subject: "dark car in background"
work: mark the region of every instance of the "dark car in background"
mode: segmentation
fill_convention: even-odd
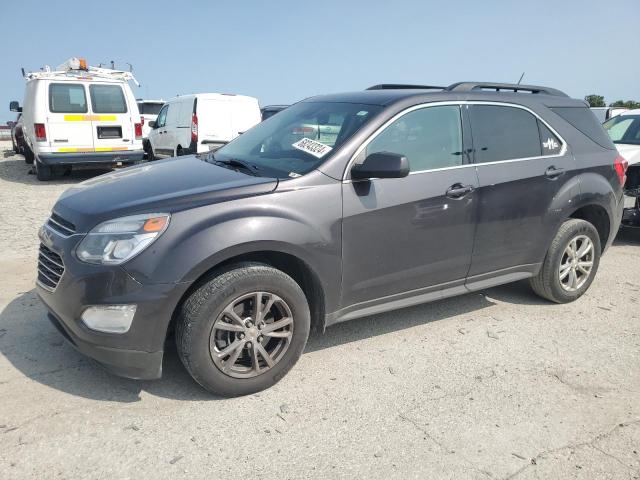
[[[441,88],[387,88],[309,98],[264,121],[215,152],[132,167],[83,182],[63,192],[40,233],[37,291],[58,330],[79,350],[122,376],[143,379],[160,378],[166,341],[174,331],[179,356],[192,377],[209,391],[228,396],[250,394],[275,384],[294,366],[304,349],[311,328],[322,331],[331,324],[527,279],[538,296],[559,304],[575,300],[587,291],[597,272],[600,258],[615,236],[621,221],[626,164],[586,104],[550,87],[468,82]]]
[[[270,105],[261,108],[261,113],[262,119],[263,121],[269,118],[279,112],[289,107],[289,105]]]
[[[15,121],[10,121],[6,123],[11,128],[11,138],[13,151],[18,154],[23,154],[25,149],[24,148],[24,138],[22,118],[22,114],[19,112]]]

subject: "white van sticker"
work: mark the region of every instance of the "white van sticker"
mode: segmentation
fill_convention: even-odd
[[[331,151],[332,147],[308,138],[304,138],[291,145],[295,148],[308,153],[316,157],[317,158],[321,158]]]

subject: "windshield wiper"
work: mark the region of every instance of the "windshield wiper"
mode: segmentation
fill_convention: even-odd
[[[210,158],[212,162],[220,164],[234,168],[244,170],[248,172],[252,175],[259,176],[259,167],[239,159],[217,159],[212,155]]]

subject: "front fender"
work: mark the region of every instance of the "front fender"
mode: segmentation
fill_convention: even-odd
[[[192,283],[205,273],[219,264],[239,255],[264,251],[280,252],[295,256],[313,270],[325,291],[325,298],[328,304],[338,300],[341,278],[341,206],[340,183],[332,181],[328,184],[306,188],[282,191],[256,197],[252,197],[200,207],[173,214],[169,228],[150,248],[123,266],[140,283]]]

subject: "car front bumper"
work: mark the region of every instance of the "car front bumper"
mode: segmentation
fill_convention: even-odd
[[[45,226],[41,229],[40,240],[47,249],[59,256],[65,269],[55,287],[36,281],[37,294],[47,309],[49,319],[70,343],[80,352],[94,359],[114,374],[135,379],[152,379],[161,377],[164,346],[168,327],[174,310],[188,285],[181,283],[153,284],[141,284],[134,279],[121,267],[84,264],[75,258],[74,250],[85,234],[77,234],[66,237],[61,236]],[[99,305],[136,305],[136,310],[129,330],[122,334],[99,332],[86,326],[81,317],[87,307]]]

